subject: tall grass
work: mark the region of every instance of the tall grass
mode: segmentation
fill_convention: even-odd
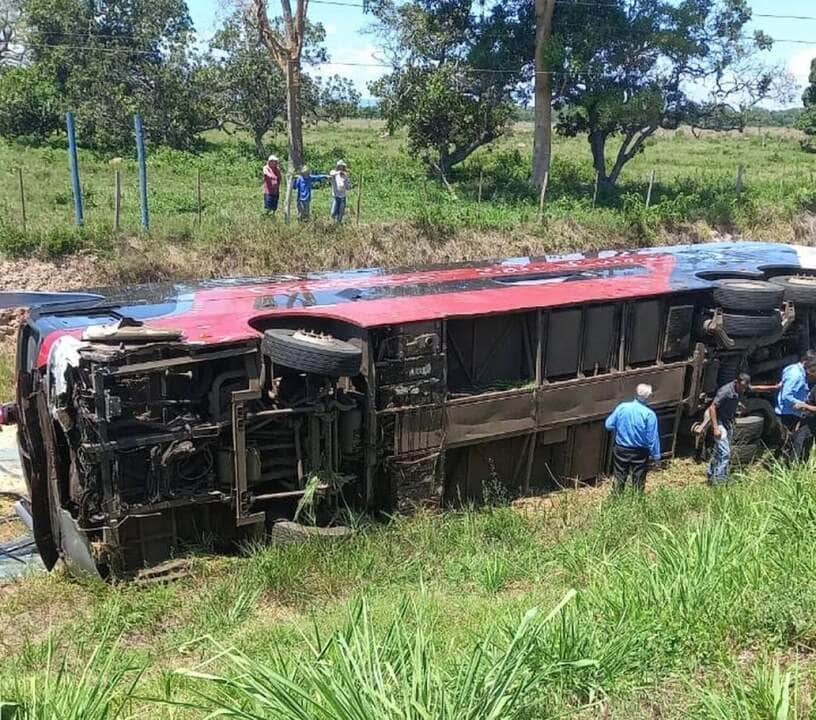
[[[85,665],[78,670],[70,665],[67,657],[60,658],[53,644],[48,643],[45,665],[42,671],[28,678],[16,678],[11,682],[0,684],[0,716],[4,720],[118,720],[131,714],[130,700],[144,668],[122,664],[119,648],[103,641],[93,649]]]
[[[376,627],[365,600],[357,605],[345,629],[322,641],[318,631],[309,641],[309,655],[292,660],[280,654],[266,663],[229,650],[222,656],[231,675],[216,675],[190,671],[185,676],[205,682],[205,689],[197,692],[199,709],[213,716],[244,719],[266,717],[287,720],[515,720],[529,708],[533,684],[547,674],[545,667],[531,668],[537,633],[573,598],[569,592],[547,617],[540,620],[537,610],[528,611],[515,628],[508,629],[502,637],[487,636],[478,640],[473,647],[454,657],[445,655],[433,636],[427,619],[416,604],[406,603],[383,632]]]
[[[742,656],[772,658],[816,646],[816,559],[811,546],[816,530],[816,466],[755,471],[731,486],[713,490],[702,485],[659,487],[644,497],[623,497],[582,505],[570,495],[546,512],[522,515],[511,508],[398,518],[385,527],[370,526],[340,543],[318,538],[296,546],[255,548],[249,557],[218,562],[220,570],[162,594],[130,587],[96,591],[108,625],[135,633],[134,616],[154,634],[136,638],[150,653],[151,668],[136,690],[140,696],[163,697],[162,672],[180,667],[193,668],[183,677],[175,676],[168,699],[187,717],[251,717],[388,720],[461,719],[476,717],[547,718],[615,701],[623,704],[646,693],[659,703],[666,682],[681,683],[682,702],[676,711],[669,696],[659,710],[664,717],[796,718],[810,702],[810,687],[789,664],[758,661],[753,675],[746,672]],[[44,683],[39,667],[11,658],[0,665],[19,674],[18,699],[30,676]],[[93,640],[94,622],[70,624],[61,637]],[[547,618],[527,613],[530,607],[557,608]],[[112,694],[120,701],[128,695],[128,685],[120,683]],[[162,716],[162,706],[144,705],[145,716]],[[141,654],[125,654],[131,667]],[[311,618],[316,630],[303,634]],[[199,641],[206,634],[216,645]]]

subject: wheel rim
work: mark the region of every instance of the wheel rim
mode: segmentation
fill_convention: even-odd
[[[331,335],[327,335],[304,330],[298,330],[293,335],[293,339],[323,347],[327,347],[334,344],[334,339]]]

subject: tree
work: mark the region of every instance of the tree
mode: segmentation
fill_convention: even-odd
[[[281,126],[286,112],[286,94],[284,77],[278,65],[272,60],[268,51],[261,45],[258,27],[245,13],[238,11],[226,20],[223,26],[215,35],[211,46],[225,54],[218,64],[219,111],[219,122],[223,126],[228,122],[238,127],[246,129],[252,134],[257,154],[260,158],[266,155],[263,140],[266,133]]]
[[[52,80],[37,67],[18,67],[7,70],[0,77],[0,136],[9,137],[28,137],[43,140],[60,127],[61,119],[58,110],[59,102]]]
[[[256,19],[262,40],[272,57],[283,73],[285,79],[289,157],[290,161],[294,167],[300,167],[304,161],[303,140],[302,88],[302,71],[301,60],[306,40],[306,19],[309,0],[296,0],[296,8],[293,14],[290,0],[281,0],[282,18],[282,28],[275,28],[269,20],[266,0],[253,0]]]
[[[799,118],[797,122],[797,127],[810,137],[802,142],[802,148],[810,152],[816,152],[816,146],[811,138],[816,136],[816,57],[812,60],[809,76],[809,85],[805,90],[802,99],[805,110]]]
[[[20,63],[23,55],[18,28],[20,19],[20,8],[17,0],[0,0],[0,72],[5,67],[13,67]]]
[[[682,122],[703,117],[707,109],[717,112],[727,100],[747,96],[751,105],[774,92],[774,80],[766,68],[757,72],[754,61],[755,52],[770,49],[770,39],[760,34],[748,38],[743,32],[751,16],[746,0],[686,0],[680,4],[659,0],[642,0],[636,3],[605,0],[596,4],[559,3],[556,9],[551,50],[552,64],[563,75],[555,95],[559,114],[558,131],[570,136],[586,133],[601,187],[614,187],[625,164],[642,151],[648,138],[660,128],[675,128]],[[623,138],[610,167],[606,164],[607,141],[618,134]],[[709,88],[707,101],[697,103],[687,94],[692,86]],[[748,78],[744,75],[747,67],[755,67]]]
[[[378,0],[370,5],[393,66],[393,72],[370,86],[371,93],[380,99],[380,106],[391,132],[401,125],[407,127],[410,146],[443,181],[451,170],[480,147],[494,141],[505,132],[513,115],[515,101],[524,94],[520,84],[532,50],[529,16],[525,2],[494,3],[488,9],[484,3],[467,0],[412,0],[403,4],[391,0]]]
[[[216,62],[213,86],[216,90],[218,113],[222,128],[229,124],[251,131],[258,157],[266,156],[263,138],[269,132],[283,128],[286,115],[286,91],[284,75],[262,42],[255,18],[239,11],[228,18],[214,37],[211,46],[220,56]],[[301,104],[305,121],[337,120],[350,114],[359,102],[359,94],[350,81],[336,76],[320,80],[302,74]],[[306,39],[302,59],[305,64],[325,63],[328,59],[324,46],[325,32],[321,25],[307,22],[305,28]]]
[[[33,66],[54,85],[61,112],[70,109],[76,111],[79,137],[83,143],[93,147],[119,149],[133,145],[132,115],[142,113],[148,139],[181,148],[190,147],[195,141],[195,134],[215,124],[206,79],[206,61],[192,50],[193,30],[184,0],[135,0],[125,3],[115,0],[27,0],[24,10],[28,55]]]
[[[534,98],[535,114],[532,183],[539,190],[550,169],[552,135],[552,82],[550,58],[550,41],[552,33],[552,26],[556,0],[535,0],[535,19]]]

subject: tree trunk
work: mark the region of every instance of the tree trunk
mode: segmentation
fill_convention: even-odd
[[[588,138],[590,145],[593,161],[593,167],[597,175],[599,189],[603,192],[608,192],[613,187],[614,183],[607,174],[605,152],[606,135],[602,132],[598,131],[589,132]]]
[[[291,59],[286,66],[286,96],[288,127],[289,160],[293,171],[298,172],[304,163],[303,136],[303,126],[301,102],[301,69],[299,59]]]
[[[256,154],[259,159],[266,159],[266,151],[263,141],[265,130],[257,130],[257,129],[253,131],[253,136],[255,147]]]
[[[552,102],[551,77],[546,56],[547,45],[551,37],[553,14],[556,0],[535,0],[536,31],[535,52],[535,69],[536,73],[534,81],[535,116],[532,183],[539,191],[550,168],[552,135]]]

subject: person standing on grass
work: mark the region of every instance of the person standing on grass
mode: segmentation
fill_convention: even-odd
[[[309,166],[303,166],[299,175],[294,178],[292,186],[296,193],[298,220],[303,223],[310,219],[310,207],[312,195],[312,190],[314,186],[328,179],[328,175],[312,175]]]
[[[264,208],[267,215],[270,214],[274,216],[278,208],[282,175],[279,165],[279,161],[278,157],[274,155],[270,155],[263,169],[263,180]]]
[[[341,224],[345,213],[347,200],[347,190],[351,189],[351,182],[348,175],[346,163],[342,160],[338,160],[335,167],[330,173],[330,180],[333,194],[333,198],[330,215],[335,224]]]
[[[652,387],[647,384],[639,384],[636,389],[636,399],[619,404],[605,422],[606,429],[614,434],[613,458],[614,492],[618,493],[623,491],[627,479],[631,476],[632,487],[643,493],[650,462],[660,461],[661,453],[657,414],[647,405],[653,393]]]
[[[813,439],[813,434],[806,409],[810,384],[816,382],[816,353],[809,351],[798,362],[784,368],[775,410],[782,424],[788,432],[786,443],[788,457],[796,463],[806,460],[810,452]]]
[[[770,385],[752,386],[750,375],[741,372],[734,381],[725,384],[719,388],[707,412],[715,441],[715,448],[707,472],[708,483],[714,486],[726,482],[730,466],[733,435],[733,426],[739,404],[747,391],[758,392],[772,392],[779,389],[779,385]]]

